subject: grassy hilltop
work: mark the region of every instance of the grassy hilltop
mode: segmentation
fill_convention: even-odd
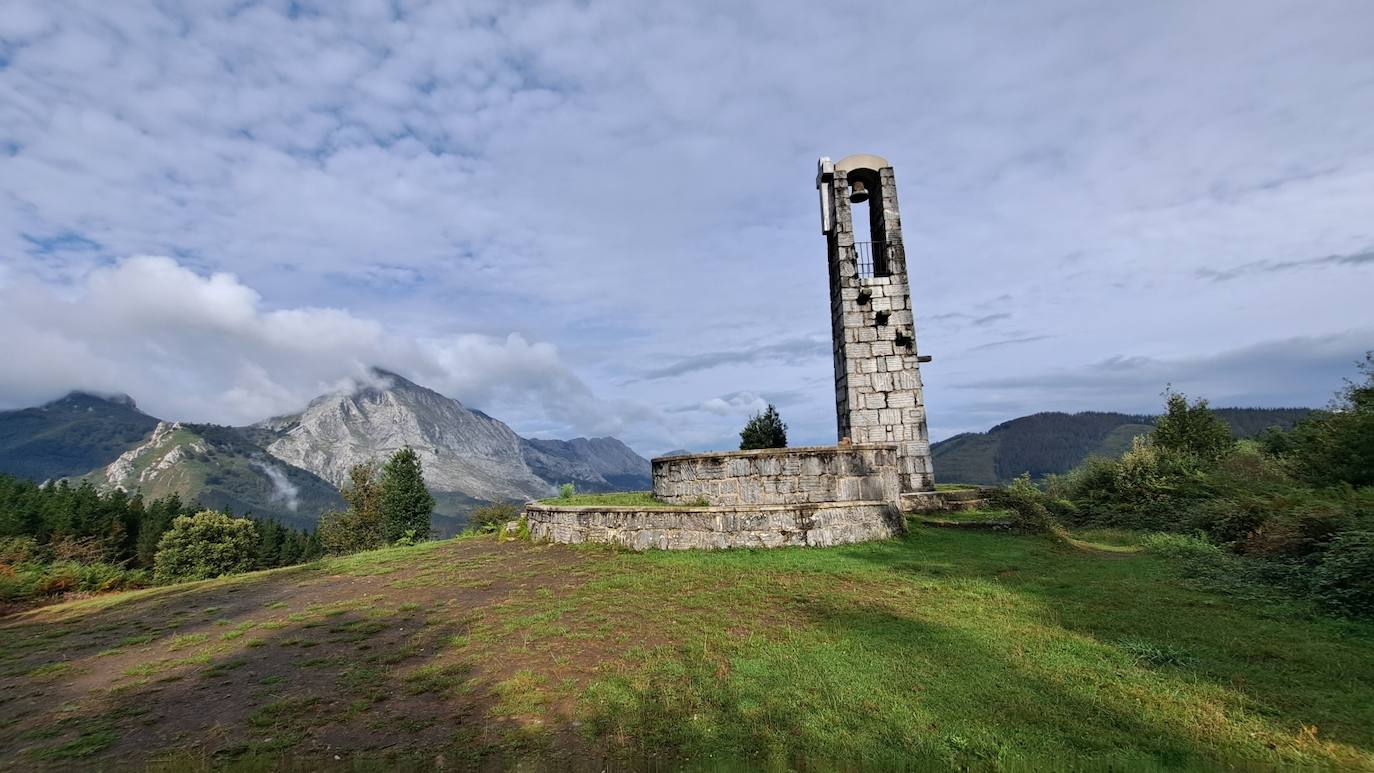
[[[670,766],[683,760],[733,769],[962,765],[974,767],[1200,767],[1292,763],[1374,768],[1374,625],[1320,616],[1304,605],[1237,590],[1226,596],[1195,588],[1164,557],[1063,548],[1036,537],[918,527],[902,540],[828,549],[643,554],[469,538],[378,551],[226,579],[105,596],[39,609],[0,621],[0,766],[18,768],[92,762],[108,767],[161,762],[174,769],[215,765],[382,768],[409,761],[417,767],[487,768],[522,760],[559,768]]]

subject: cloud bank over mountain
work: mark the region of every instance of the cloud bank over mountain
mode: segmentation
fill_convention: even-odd
[[[243,424],[294,411],[321,392],[346,390],[370,378],[369,367],[377,365],[411,374],[477,407],[521,413],[595,435],[621,429],[616,409],[594,397],[584,383],[561,362],[556,347],[511,334],[503,338],[473,334],[413,340],[342,309],[327,308],[264,309],[260,295],[228,272],[203,276],[166,257],[138,256],[93,270],[80,282],[59,293],[44,283],[24,280],[0,288],[0,325],[9,333],[0,340],[0,358],[10,366],[0,371],[0,392],[11,406],[33,404],[70,389],[134,394],[145,411],[167,418]]]

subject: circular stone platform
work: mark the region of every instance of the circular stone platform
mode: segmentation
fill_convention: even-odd
[[[650,548],[671,549],[834,545],[895,537],[905,530],[899,506],[898,459],[896,444],[866,444],[845,446],[722,452],[656,458],[652,462],[655,497],[664,503],[664,507],[570,506],[535,502],[526,506],[525,515],[532,538],[564,543],[600,542],[619,544],[638,550]]]
[[[526,506],[525,514],[532,539],[571,544],[588,542],[618,544],[635,550],[668,549],[766,548],[788,546],[825,546],[891,538],[904,532],[902,517],[889,502],[853,502],[816,504],[651,508],[600,506],[564,506],[535,503]]]

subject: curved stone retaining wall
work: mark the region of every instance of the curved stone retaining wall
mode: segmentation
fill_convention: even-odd
[[[534,503],[527,504],[525,514],[532,539],[574,544],[586,542],[619,544],[637,550],[651,549],[683,549],[756,548],[790,546],[826,546],[895,537],[904,531],[904,522],[895,504],[885,501],[857,501],[819,504],[759,505],[713,507],[647,508],[596,506],[564,506]]]
[[[657,499],[674,504],[689,504],[703,500],[713,506],[760,505],[782,505],[881,501],[897,504],[899,496],[897,445],[876,443],[834,447],[811,447],[724,452],[655,458],[652,462],[653,488]]]

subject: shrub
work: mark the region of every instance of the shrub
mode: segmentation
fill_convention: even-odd
[[[1332,540],[1313,576],[1313,595],[1320,602],[1329,607],[1350,615],[1374,615],[1374,531],[1347,531]]]
[[[71,562],[40,563],[27,562],[5,567],[0,573],[0,601],[15,602],[73,592],[104,592],[144,587],[148,584],[147,573],[141,570],[130,570],[110,564],[82,564]]]
[[[470,515],[468,522],[468,530],[480,533],[493,533],[499,531],[507,522],[519,520],[522,509],[511,503],[493,503],[475,508]]]
[[[317,530],[317,535],[322,549],[327,553],[333,555],[344,555],[377,548],[383,544],[381,521],[372,517],[365,511],[361,511],[351,508],[344,512],[330,511],[321,515]]]
[[[1011,514],[1013,527],[1023,532],[1046,535],[1061,541],[1066,536],[1063,530],[1046,507],[1044,494],[1030,481],[1029,474],[1023,474],[1008,485],[997,490],[993,497],[996,504],[1009,510]]]
[[[256,528],[251,520],[231,517],[222,513],[211,511],[203,511],[191,516],[180,516],[173,520],[172,526],[160,539],[154,561],[154,578],[160,583],[204,579],[251,570],[254,566],[258,538]]]
[[[1333,402],[1331,411],[1317,412],[1293,429],[1288,457],[1303,478],[1317,485],[1347,484],[1357,486],[1374,486],[1374,353],[1367,353],[1364,362],[1358,366],[1364,381],[1349,381]]]
[[[1198,399],[1190,406],[1185,395],[1170,391],[1166,398],[1166,413],[1157,420],[1152,436],[1153,444],[1165,450],[1192,456],[1205,461],[1216,460],[1228,451],[1235,442],[1229,426],[1211,411],[1205,399]]]
[[[576,495],[576,486],[572,483],[565,483],[560,486],[559,495],[560,499],[570,499]]]
[[[42,553],[39,545],[33,537],[21,536],[0,539],[0,565],[10,565],[40,560]]]
[[[1200,525],[1221,542],[1231,544],[1237,553],[1259,557],[1303,559],[1325,550],[1336,534],[1350,526],[1351,517],[1342,503],[1310,490],[1294,489],[1280,494],[1226,497],[1209,501],[1203,509],[1204,519]]]
[[[1199,559],[1206,560],[1219,560],[1223,555],[1223,550],[1200,534],[1191,535],[1157,532],[1144,535],[1140,544],[1147,550],[1169,558]]]
[[[1066,476],[1061,486],[1072,503],[1072,507],[1061,507],[1073,523],[1120,526],[1140,529],[1163,530],[1186,528],[1189,524],[1188,515],[1197,503],[1211,496],[1204,467],[1195,456],[1154,445],[1148,438],[1136,437],[1130,450],[1117,459],[1091,458]]]
[[[1285,465],[1274,455],[1268,452],[1263,444],[1256,440],[1243,440],[1236,443],[1229,453],[1220,458],[1212,473],[1212,483],[1217,492],[1238,491],[1276,491],[1291,488],[1299,483],[1289,473]]]

